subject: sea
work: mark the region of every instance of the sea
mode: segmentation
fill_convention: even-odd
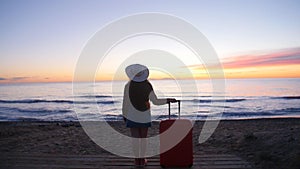
[[[270,118],[300,118],[300,79],[296,78],[287,79],[287,77],[282,79],[228,79],[224,80],[224,91],[216,90],[212,80],[150,80],[150,81],[158,98],[174,98],[181,100],[180,111],[180,118],[185,118],[193,120],[205,120],[210,116],[217,113],[220,119],[247,119]],[[77,121],[81,120],[92,121],[111,121],[122,120],[122,109],[123,93],[124,87],[127,81],[105,81],[107,82],[45,83],[28,83],[0,84],[0,121]],[[152,121],[158,121],[169,117],[168,105],[152,105],[151,106]],[[179,118],[178,106],[176,102],[171,105],[171,118]]]

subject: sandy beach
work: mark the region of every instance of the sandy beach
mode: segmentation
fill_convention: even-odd
[[[267,119],[245,120],[227,120],[221,121],[218,127],[212,136],[205,143],[201,144],[197,142],[199,134],[203,125],[203,121],[197,121],[194,126],[193,134],[194,148],[194,153],[219,154],[233,154],[243,159],[251,164],[255,168],[280,168],[299,169],[300,165],[300,119],[280,118],[282,119]],[[53,155],[98,155],[109,156],[110,154],[94,143],[85,133],[78,122],[0,122],[0,162],[1,160],[0,168],[3,168],[10,161],[5,161],[5,156],[10,154],[17,155],[30,154]],[[115,129],[125,134],[129,134],[129,130],[124,127],[124,122],[120,121],[109,122]],[[149,136],[158,134],[158,122],[153,122],[153,126],[149,129]]]

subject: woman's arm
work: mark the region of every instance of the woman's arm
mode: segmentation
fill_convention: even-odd
[[[166,104],[170,102],[176,102],[176,99],[172,98],[162,99],[158,99],[155,93],[154,92],[153,90],[149,95],[149,99],[151,100],[153,104],[157,105],[161,105]]]
[[[128,85],[127,83],[124,88],[123,99],[122,109],[122,113],[124,121],[126,121],[128,112],[129,100]]]

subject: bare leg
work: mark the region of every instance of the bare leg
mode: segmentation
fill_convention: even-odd
[[[140,142],[140,155],[142,159],[141,160],[142,165],[146,164],[145,163],[145,158],[144,158],[146,154],[147,142],[147,140],[145,139],[147,136],[148,132],[148,128],[140,128],[139,131],[141,139]]]
[[[133,151],[135,158],[136,165],[139,161],[140,155],[140,143],[139,139],[137,139],[135,138],[140,138],[140,135],[139,128],[130,128],[132,139],[132,143]]]
[[[139,129],[141,140],[141,148],[140,146],[141,150],[140,153],[141,157],[144,157],[146,153],[147,140],[145,138],[147,137],[148,129],[149,128],[141,128]]]

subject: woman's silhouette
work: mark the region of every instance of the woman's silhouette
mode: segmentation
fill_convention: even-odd
[[[149,70],[146,66],[138,64],[133,64],[126,67],[125,71],[130,80],[125,86],[124,91],[123,104],[122,111],[124,120],[126,123],[126,127],[130,128],[131,136],[134,138],[146,138],[148,131],[148,127],[151,127],[151,119],[150,104],[149,100],[156,105],[161,105],[166,104],[169,102],[174,102],[177,100],[173,98],[162,99],[158,99],[156,95],[153,90],[151,83],[147,79],[149,75]],[[146,165],[147,161],[144,157],[146,150],[146,139],[133,139],[133,150],[135,157],[135,165],[142,166]]]

